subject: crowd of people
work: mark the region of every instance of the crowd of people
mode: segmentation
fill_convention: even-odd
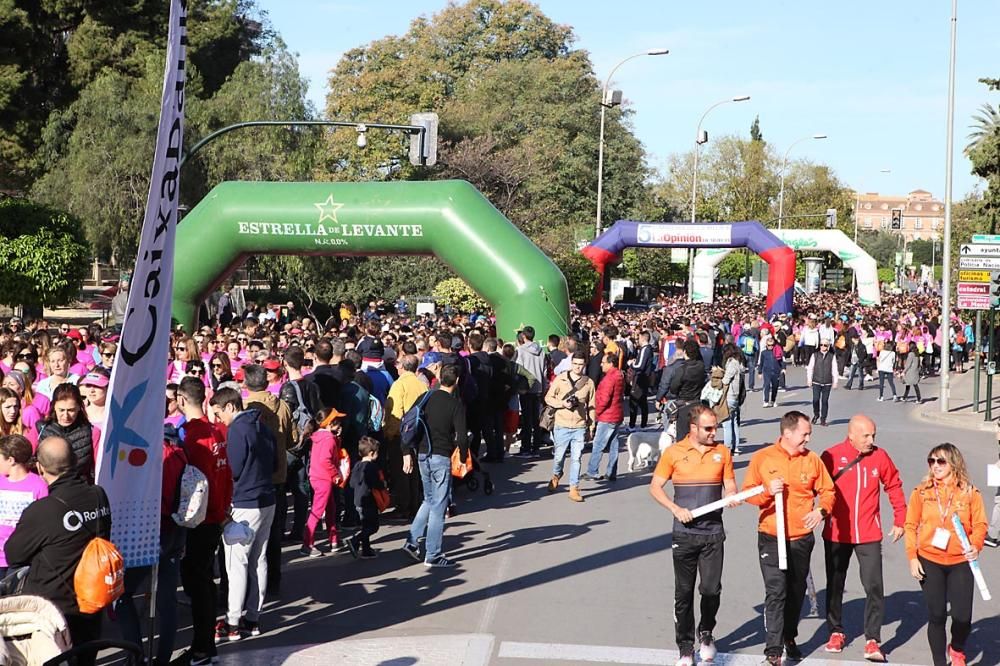
[[[735,494],[732,459],[741,455],[741,411],[760,383],[762,407],[778,407],[788,366],[803,366],[812,395],[812,415],[786,413],[774,457],[806,456],[811,427],[828,425],[832,389],[878,382],[878,401],[921,400],[919,381],[937,371],[941,347],[946,346],[959,373],[973,352],[973,329],[959,315],[942,324],[936,300],[922,295],[887,296],[882,306],[862,306],[828,294],[800,298],[795,312],[767,317],[757,296],[730,296],[707,305],[664,296],[648,311],[573,312],[568,334],[540,339],[528,324],[512,340],[501,339],[488,313],[412,315],[405,299],[372,302],[360,312],[344,304],[322,323],[288,303],[236,312],[225,294],[216,317],[194,332],[174,331],[166,371],[163,513],[159,575],[161,635],[157,657],[165,664],[174,650],[177,579],[192,602],[191,664],[212,664],[218,644],[260,634],[264,597],[281,589],[282,544],[299,543],[301,557],[317,558],[341,551],[363,559],[378,557],[370,541],[385,520],[411,523],[402,550],[427,567],[452,567],[441,537],[452,502],[452,478],[508,458],[553,458],[548,492],[558,493],[568,458],[568,499],[582,504],[581,481],[616,481],[619,435],[649,427],[654,417],[675,436],[675,452],[695,447],[718,478],[717,490],[681,490],[698,471],[663,468],[665,455],[654,475],[654,496],[677,516],[673,538],[691,542],[674,552],[677,579],[677,632],[682,654],[690,654],[696,639],[709,646],[719,581],[698,565],[700,557],[721,565],[721,513],[691,522],[688,512],[709,498]],[[32,478],[35,461],[57,479],[91,485],[111,370],[117,350],[115,330],[14,319],[0,329],[0,470],[13,485]],[[834,466],[811,463],[810,483],[824,482],[818,509],[787,473],[788,507],[811,517],[790,527],[789,572],[763,571],[768,595],[768,657],[795,656],[794,637],[813,529],[836,512]],[[963,579],[949,576],[955,557],[942,559],[919,540],[926,536],[918,513],[906,543],[934,595]],[[207,510],[197,526],[181,527],[171,517],[187,465],[197,468],[207,480]],[[761,503],[761,553],[775,547],[773,498],[779,487],[773,473],[753,478],[760,452],[751,459],[747,483],[767,486],[751,503]],[[132,596],[150,573],[131,572],[116,610],[126,639],[142,641]],[[80,641],[100,632],[100,620],[81,614],[74,600],[61,593],[53,597]],[[997,544],[1000,511],[997,505],[990,535],[978,517],[966,526],[975,549]],[[111,528],[103,492],[88,497],[95,535]],[[702,621],[695,636],[691,608],[695,569],[702,573]],[[43,539],[34,552],[7,549],[10,566],[31,564],[51,546]],[[828,585],[841,575],[850,553],[836,547],[828,553]],[[953,605],[952,649],[961,653],[963,609]],[[26,585],[44,595],[54,583],[33,570]],[[46,502],[43,485],[33,481],[30,506]],[[975,489],[959,474],[949,497]],[[828,610],[833,636],[842,635],[836,605]],[[959,468],[960,454],[946,450],[948,466]],[[676,484],[673,501],[661,489],[668,479]],[[917,491],[938,488],[931,475]],[[588,443],[593,447],[586,469],[581,458]],[[9,542],[18,543],[15,514]],[[941,614],[932,607],[932,629]]]

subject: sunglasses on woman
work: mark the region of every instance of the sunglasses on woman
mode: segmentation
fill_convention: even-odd
[[[928,457],[927,462],[929,466],[937,465],[942,466],[947,465],[948,463],[947,459],[940,457]]]
[[[202,368],[192,368],[187,371],[189,375],[200,375],[204,374],[205,370]]]
[[[35,361],[35,355],[33,354],[17,354],[17,361]]]
[[[175,346],[175,351],[187,351],[187,347],[185,346],[177,346],[176,348]]]

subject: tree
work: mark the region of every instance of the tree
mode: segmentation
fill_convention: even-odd
[[[580,253],[575,252],[565,252],[555,257],[553,261],[563,274],[567,282],[570,301],[576,303],[589,302],[594,296],[600,276],[595,269],[592,263]]]
[[[895,267],[895,253],[901,249],[898,235],[880,230],[875,231],[863,231],[859,233],[858,245],[874,258],[879,267]]]
[[[36,308],[67,304],[78,294],[89,267],[90,249],[85,240],[79,220],[64,212],[23,199],[8,198],[0,201],[0,303]]]
[[[44,135],[44,150],[52,167],[33,186],[33,193],[40,201],[63,205],[83,220],[87,236],[99,257],[127,267],[134,260],[149,186],[150,170],[162,85],[164,51],[149,52],[141,79],[105,68],[69,108],[52,114]],[[279,41],[254,61],[241,63],[210,99],[189,98],[187,109],[186,145],[217,128],[242,120],[309,118],[312,112],[305,100],[306,88],[294,59]],[[216,184],[227,179],[273,180],[306,179],[311,172],[319,136],[312,130],[257,128],[229,134],[210,144],[183,168],[182,201],[194,203]],[[194,70],[188,72],[197,89],[198,73]]]
[[[685,265],[671,263],[671,250],[663,248],[631,248],[623,252],[622,260],[625,277],[632,280],[637,284],[655,286],[666,286],[685,281],[687,277],[687,270]]]
[[[761,260],[757,255],[751,252],[749,261],[745,252],[733,252],[728,255],[722,260],[718,266],[718,276],[720,279],[735,280],[742,280],[746,277],[748,266],[752,276],[753,265]]]
[[[413,111],[432,110],[439,112],[441,143],[438,168],[418,171],[401,159],[405,151],[405,137],[382,133],[371,135],[365,153],[341,159],[353,146],[353,130],[331,133],[332,159],[321,168],[336,180],[403,178],[462,178],[470,181],[535,242],[553,256],[572,249],[573,229],[592,221],[596,202],[596,166],[600,87],[586,53],[572,48],[573,36],[570,27],[556,24],[526,0],[473,0],[451,5],[431,17],[414,20],[405,36],[390,36],[345,53],[330,77],[327,116],[342,119],[405,122]],[[628,125],[628,111],[616,108],[607,115],[603,205],[606,221],[628,216],[646,198],[644,154]]]
[[[759,115],[755,115],[755,118],[751,126],[750,131],[750,135],[751,141],[756,142],[763,142],[763,135],[760,129],[759,119]]]
[[[453,309],[463,313],[483,313],[489,311],[489,304],[463,280],[457,277],[453,277],[444,280],[437,284],[432,292],[436,303]]]

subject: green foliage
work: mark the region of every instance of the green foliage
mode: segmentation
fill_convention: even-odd
[[[741,280],[746,277],[748,265],[751,275],[754,268],[754,264],[760,261],[759,256],[750,251],[750,256],[748,261],[746,252],[741,251],[731,253],[724,258],[717,267],[719,272],[719,279],[737,280]]]
[[[750,135],[751,141],[758,142],[763,141],[763,135],[760,129],[759,119],[759,115],[755,115],[755,118],[751,126],[750,131]]]
[[[895,268],[886,267],[884,268],[879,268],[877,273],[879,282],[886,285],[894,282],[895,278]]]
[[[0,303],[33,307],[65,305],[76,296],[87,273],[90,250],[84,238],[79,220],[64,212],[22,199],[5,199],[0,202]]]
[[[636,285],[666,286],[685,281],[687,277],[687,265],[671,263],[671,250],[662,248],[631,248],[623,252],[622,261],[624,268],[625,277],[634,281]]]
[[[462,279],[456,277],[446,279],[437,284],[433,290],[433,296],[436,303],[453,309],[463,313],[484,312],[489,311],[489,304]]]
[[[863,231],[858,234],[858,245],[874,258],[879,267],[895,267],[895,253],[901,250],[900,236],[881,230],[875,231]]]
[[[565,252],[552,259],[563,274],[567,283],[570,301],[576,303],[588,302],[593,298],[599,279],[599,275],[589,260],[578,252]]]
[[[596,158],[598,143],[600,90],[586,53],[570,48],[574,37],[569,27],[556,24],[525,0],[473,0],[451,5],[431,17],[414,20],[405,36],[390,36],[345,53],[330,77],[327,116],[360,120],[375,118],[391,122],[405,122],[414,110],[436,110],[441,117],[441,142],[438,168],[418,171],[403,160],[406,137],[372,132],[367,149],[359,155],[353,147],[355,132],[347,130],[330,134],[331,159],[319,175],[340,180],[395,178],[463,178],[477,187],[524,232],[552,256],[572,249],[573,228],[592,221],[596,202]],[[645,199],[643,150],[627,126],[627,113],[616,108],[607,113],[603,206],[606,221],[626,217]]]

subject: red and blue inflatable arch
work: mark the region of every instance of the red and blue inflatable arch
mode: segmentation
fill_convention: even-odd
[[[768,316],[792,311],[796,261],[794,251],[757,221],[749,221],[730,223],[653,223],[619,220],[590,244],[582,249],[582,254],[592,262],[602,278],[598,285],[594,304],[598,309],[601,304],[601,291],[606,268],[609,263],[619,263],[623,249],[634,247],[680,248],[733,248],[746,247],[758,254],[770,266],[766,304]]]

